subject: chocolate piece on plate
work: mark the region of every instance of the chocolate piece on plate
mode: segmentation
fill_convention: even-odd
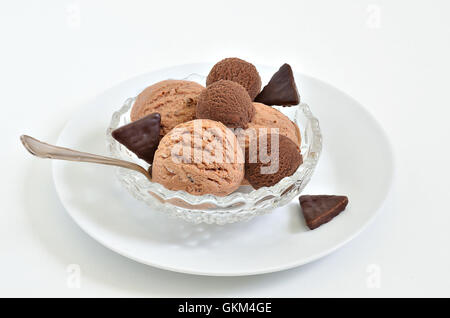
[[[289,138],[283,135],[267,133],[267,143],[261,143],[261,138],[254,139],[248,143],[259,141],[257,147],[252,147],[251,144],[245,150],[245,177],[252,186],[256,189],[272,186],[276,184],[285,177],[292,175],[303,162],[303,158],[297,145]],[[278,147],[272,147],[272,142],[278,142]]]
[[[323,224],[328,222],[343,211],[344,211],[348,203],[348,199],[346,196],[326,195],[304,195],[299,197],[300,204],[307,224],[311,230],[316,228]]]
[[[280,68],[272,77],[270,81],[256,97],[254,101],[262,103],[268,105],[274,105],[291,106],[296,105],[300,103],[300,98],[295,81],[291,67],[287,64],[283,64]]]
[[[160,140],[160,127],[161,117],[159,113],[152,113],[136,121],[132,122],[113,131],[112,134],[113,138],[115,139],[139,157],[148,163],[151,164]]]

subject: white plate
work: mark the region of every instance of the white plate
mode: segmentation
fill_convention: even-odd
[[[324,139],[323,153],[312,179],[303,193],[310,194],[347,194],[350,202],[346,210],[330,222],[313,231],[307,230],[297,199],[267,215],[257,217],[248,222],[224,225],[193,225],[177,219],[171,219],[159,211],[153,211],[143,203],[135,200],[120,185],[115,176],[115,168],[89,164],[55,161],[53,167],[55,186],[64,206],[76,223],[87,233],[105,246],[131,259],[160,268],[180,272],[205,275],[249,275],[278,271],[301,265],[319,258],[335,250],[354,237],[371,221],[382,204],[390,188],[393,171],[393,161],[389,143],[381,127],[362,106],[342,92],[316,79],[296,73],[296,79],[303,102],[308,103],[320,122]],[[143,88],[157,81],[169,78],[183,78],[191,73],[208,74],[211,64],[190,64],[156,71],[129,80],[105,92],[86,105],[64,128],[58,141],[59,145],[94,153],[106,154],[105,133],[113,111],[119,108],[126,98],[137,95]],[[264,83],[278,69],[258,66]]]

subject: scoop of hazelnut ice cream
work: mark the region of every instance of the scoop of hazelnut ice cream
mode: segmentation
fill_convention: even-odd
[[[164,80],[148,87],[138,95],[132,109],[130,116],[133,122],[152,113],[159,113],[161,117],[161,126],[160,135],[161,137],[168,133],[172,128],[179,124],[195,119],[196,106],[198,97],[204,87],[196,82],[183,80]]]
[[[288,118],[288,117],[278,110],[270,106],[260,103],[254,102],[255,112],[254,118],[250,121],[248,125],[247,132],[252,129],[256,131],[261,128],[266,128],[268,133],[270,132],[273,127],[279,131],[276,132],[289,138],[299,147],[301,143],[301,138],[298,126]]]
[[[194,195],[212,194],[219,196],[228,195],[238,188],[244,176],[244,155],[233,132],[220,122],[204,119],[198,119],[178,125],[162,138],[155,154],[152,170],[152,180],[161,184],[170,190],[182,190]]]

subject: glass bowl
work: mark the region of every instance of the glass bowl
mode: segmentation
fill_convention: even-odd
[[[151,182],[143,175],[137,172],[122,168],[117,168],[117,177],[121,184],[137,199],[143,201],[153,209],[166,213],[171,216],[195,223],[222,224],[248,220],[258,215],[262,215],[288,203],[303,190],[311,178],[321,153],[322,145],[322,138],[318,120],[312,114],[307,104],[302,103],[297,106],[289,107],[274,107],[282,112],[298,125],[302,139],[300,151],[303,157],[303,163],[292,176],[286,177],[272,187],[265,187],[255,190],[250,186],[244,185],[230,195],[222,197],[211,195],[194,196],[184,191],[172,191],[167,189],[159,183]],[[112,131],[130,122],[130,112],[136,97],[127,99],[122,107],[114,113],[107,131],[107,146],[112,157],[137,163],[145,168],[149,166],[145,161],[141,160],[111,136]],[[192,74],[184,79],[204,83],[204,77],[197,74]]]

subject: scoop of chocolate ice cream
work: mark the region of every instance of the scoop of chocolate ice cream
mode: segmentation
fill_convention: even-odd
[[[252,101],[257,96],[260,91],[261,87],[261,79],[256,67],[252,64],[241,59],[237,58],[227,58],[222,60],[215,64],[208,75],[206,82],[207,86],[211,84],[220,80],[230,80],[238,83],[244,87],[247,91]]]
[[[292,175],[303,162],[303,159],[299,149],[293,140],[283,135],[267,133],[266,138],[266,142],[261,142],[261,135],[257,139],[257,143],[256,147],[249,146],[245,152],[246,161],[245,164],[245,177],[252,186],[256,189],[266,186],[273,186],[286,177]]]
[[[209,119],[221,122],[227,126],[233,128],[246,128],[254,116],[255,110],[252,102],[244,87],[235,82],[227,80],[220,80],[210,85],[199,94],[196,110],[196,117],[200,119]]]

